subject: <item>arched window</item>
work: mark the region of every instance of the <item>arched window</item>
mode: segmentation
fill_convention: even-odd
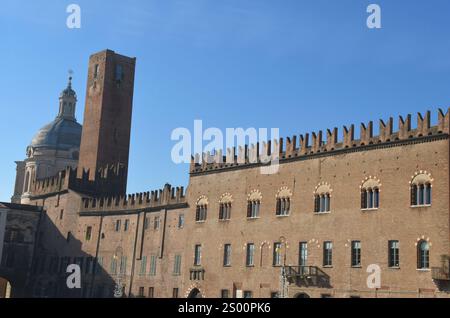
[[[276,196],[276,215],[279,216],[286,216],[290,214],[290,209],[292,193],[287,187],[282,187],[278,192]]]
[[[418,242],[417,247],[417,268],[420,269],[428,269],[429,267],[429,244],[426,240],[422,240]]]
[[[230,193],[226,193],[221,196],[221,197],[219,201],[219,220],[229,220],[231,217],[232,197]]]
[[[25,181],[23,191],[24,193],[29,192],[30,178],[30,173],[31,172],[27,171],[25,177]]]
[[[247,218],[258,218],[260,213],[260,208],[262,197],[262,196],[259,190],[254,190],[248,195],[247,204]]]
[[[380,190],[381,184],[378,179],[371,177],[367,177],[363,182],[361,186],[361,210],[377,209],[379,208],[380,196]]]
[[[197,200],[196,209],[196,222],[201,222],[206,221],[207,216],[207,212],[208,200],[206,196],[202,196]]]
[[[331,196],[332,190],[329,184],[325,183],[320,183],[316,188],[314,194],[314,212],[317,213],[327,213],[331,211]]]
[[[410,188],[411,206],[415,207],[418,206],[430,206],[432,202],[432,180],[431,175],[425,172],[421,171],[415,175],[410,183]]]

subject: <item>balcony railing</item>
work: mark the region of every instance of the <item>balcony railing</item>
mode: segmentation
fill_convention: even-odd
[[[318,287],[327,288],[331,287],[330,282],[330,277],[326,273],[316,266],[286,266],[285,269],[285,275],[287,280],[289,284],[294,284],[300,287]]]
[[[438,281],[450,281],[450,256],[448,255],[441,255],[441,267],[434,267],[431,269],[432,273],[432,279]]]
[[[205,273],[205,269],[203,268],[191,268],[190,271],[190,280],[204,280]]]
[[[444,268],[438,267],[434,267],[430,270],[432,270],[432,279],[435,280],[449,281],[450,280],[450,276],[448,270],[447,272]]]

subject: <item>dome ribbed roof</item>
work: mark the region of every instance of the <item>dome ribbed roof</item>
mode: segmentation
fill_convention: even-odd
[[[35,136],[32,141],[30,146],[34,148],[46,148],[58,150],[67,150],[73,148],[80,148],[82,126],[75,121],[66,119],[65,118],[57,117],[54,121],[41,128]]]

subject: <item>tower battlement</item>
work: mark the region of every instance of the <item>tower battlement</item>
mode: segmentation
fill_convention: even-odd
[[[186,204],[186,198],[184,190],[184,187],[173,187],[167,183],[162,189],[141,193],[131,194],[124,196],[120,195],[114,196],[102,196],[90,198],[83,198],[82,205],[80,211],[83,212],[119,211],[151,208],[155,208],[173,205]]]
[[[215,154],[208,153],[197,154],[191,158],[190,174],[213,173],[221,170],[267,164],[273,160],[286,161],[313,155],[328,153],[341,150],[356,149],[373,145],[386,144],[432,136],[449,135],[450,109],[445,113],[439,108],[438,113],[438,121],[436,125],[431,126],[431,112],[427,111],[424,115],[418,112],[416,128],[412,129],[412,117],[410,113],[405,117],[399,116],[398,123],[398,130],[394,132],[392,116],[386,121],[379,119],[379,133],[375,137],[373,133],[373,120],[366,124],[361,122],[359,139],[355,139],[355,125],[343,126],[342,139],[338,140],[338,128],[327,129],[325,134],[321,131],[299,135],[298,142],[296,135],[286,138],[286,143],[283,138],[276,140],[256,144],[240,146],[237,153],[235,148],[228,148],[225,156],[222,150],[218,150]]]
[[[98,196],[103,195],[110,195],[116,193],[117,186],[123,183],[123,179],[126,178],[126,168],[121,164],[116,164],[112,165],[108,165],[105,167],[97,169],[94,180],[90,180],[90,171],[86,169],[82,170],[81,177],[78,177],[78,169],[69,167],[61,171],[56,175],[48,178],[40,179],[36,179],[32,181],[31,192],[32,196],[40,196],[47,195],[64,191],[71,190],[85,194]]]

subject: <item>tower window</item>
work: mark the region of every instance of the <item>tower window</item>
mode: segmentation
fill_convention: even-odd
[[[90,241],[92,234],[92,227],[90,226],[88,226],[86,230],[86,235],[85,237],[86,241]]]
[[[115,72],[115,81],[119,83],[123,80],[124,76],[123,69],[122,65],[116,65]]]
[[[95,80],[98,76],[99,68],[99,64],[96,64],[94,68],[94,78]]]

